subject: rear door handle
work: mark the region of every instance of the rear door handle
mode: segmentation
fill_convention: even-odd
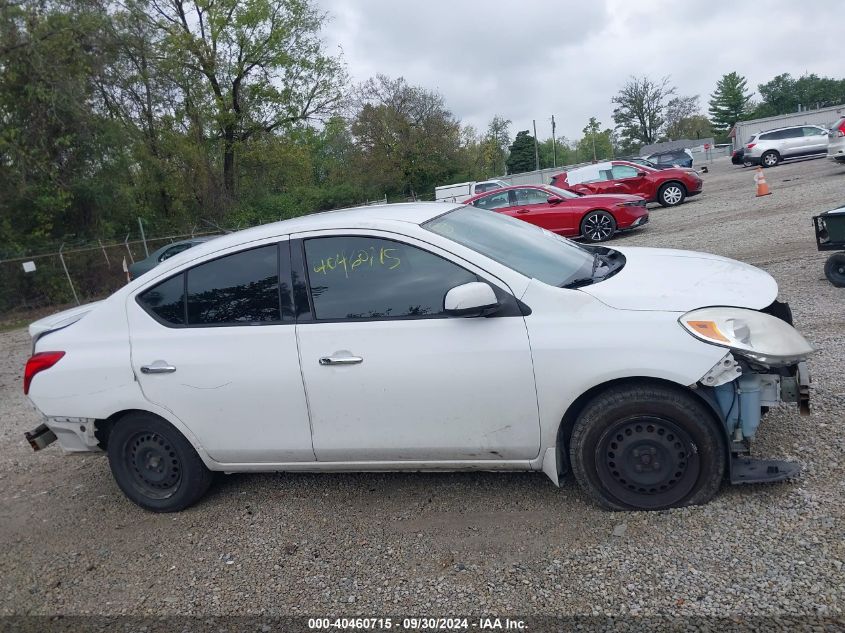
[[[524,208],[520,209],[517,209],[517,211],[515,211],[519,214],[529,213],[529,209],[525,209]]]
[[[363,363],[363,358],[354,356],[343,356],[341,357],[320,357],[319,362],[320,366],[339,365],[349,365]]]
[[[161,360],[151,363],[153,364],[141,366],[141,372],[145,374],[159,374],[172,373],[176,371],[176,367],[170,365],[165,361],[159,361]]]

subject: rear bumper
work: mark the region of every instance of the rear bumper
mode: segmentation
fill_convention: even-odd
[[[35,451],[45,448],[54,441],[58,441],[59,445],[67,452],[90,452],[100,450],[95,433],[95,420],[91,418],[54,418],[45,418],[45,422],[29,432],[25,432],[25,437]]]

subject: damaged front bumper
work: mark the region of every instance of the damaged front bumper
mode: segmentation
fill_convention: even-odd
[[[738,361],[729,351],[695,386],[705,392],[723,422],[730,449],[730,478],[732,483],[748,483],[780,481],[792,477],[801,470],[797,463],[778,460],[763,460],[750,458],[750,441],[755,435],[763,414],[771,408],[785,403],[795,404],[802,415],[808,415],[810,410],[810,378],[806,363],[802,361],[784,367],[770,368],[750,363],[742,359]]]

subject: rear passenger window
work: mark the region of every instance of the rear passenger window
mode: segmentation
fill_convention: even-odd
[[[279,267],[277,245],[271,245],[237,253],[199,265],[187,271],[187,312],[189,325],[209,325],[270,322],[281,321],[278,271]]]
[[[279,284],[279,247],[275,244],[236,253],[198,265],[181,274],[166,280],[139,295],[137,301],[146,311],[163,323],[178,326],[215,326],[282,322],[282,314],[292,323],[293,313],[289,283]]]
[[[184,278],[182,274],[158,284],[140,295],[137,300],[147,311],[155,316],[160,320],[176,325],[184,325],[185,321],[184,296]]]

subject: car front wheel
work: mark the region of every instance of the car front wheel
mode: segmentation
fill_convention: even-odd
[[[614,510],[654,510],[705,503],[716,493],[723,479],[726,462],[726,448],[724,435],[706,406],[682,389],[644,382],[611,388],[589,402],[576,421],[570,440],[570,459],[575,477],[590,497],[603,507]]]
[[[825,264],[824,270],[827,278],[835,287],[845,287],[845,253],[835,253],[829,257]]]
[[[598,210],[589,212],[582,220],[581,225],[581,234],[585,240],[592,242],[600,242],[611,238],[616,231],[617,226],[615,220],[611,214],[606,211]]]
[[[761,158],[761,164],[765,167],[773,167],[777,165],[780,161],[780,157],[778,153],[773,151],[770,151],[763,154]]]
[[[137,412],[128,414],[119,420],[109,434],[107,449],[110,467],[117,484],[128,498],[139,506],[154,512],[175,512],[192,505],[206,493],[212,481],[212,473],[205,466],[194,448],[177,429],[159,417],[148,413]]]
[[[662,206],[667,207],[677,206],[683,202],[686,196],[686,190],[682,184],[675,182],[671,182],[663,185],[658,192],[658,201]]]

